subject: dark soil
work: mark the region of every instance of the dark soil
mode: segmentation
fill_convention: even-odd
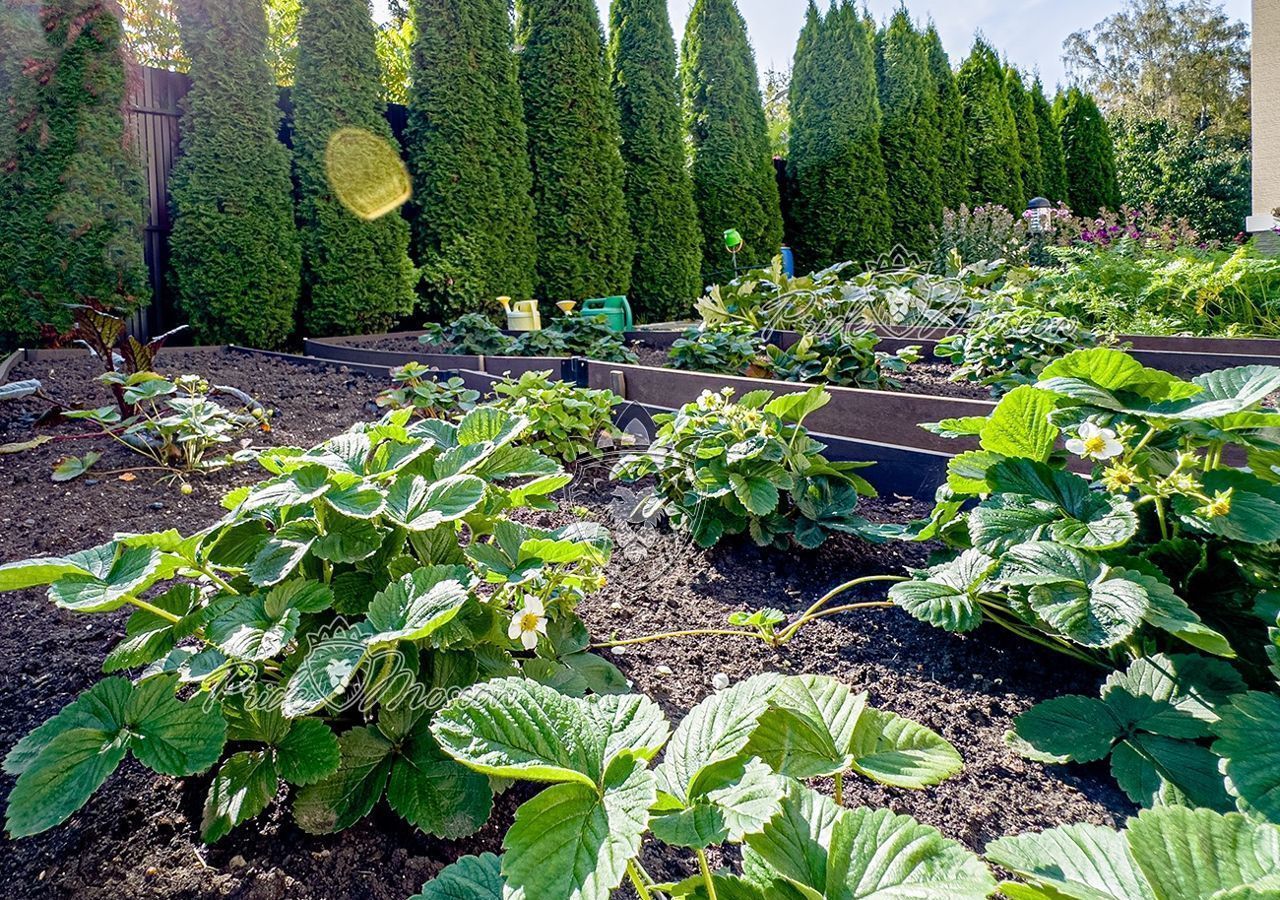
[[[780,651],[753,640],[706,638],[650,643],[611,656],[640,690],[654,695],[674,721],[711,692],[711,678],[721,671],[734,680],[765,670],[830,674],[870,693],[871,703],[920,720],[954,742],[966,760],[964,773],[922,793],[888,789],[850,778],[847,803],[883,806],[918,817],[977,850],[998,835],[1078,821],[1117,825],[1131,809],[1102,767],[1046,767],[1020,759],[1001,741],[1013,718],[1036,701],[1068,691],[1096,689],[1099,675],[989,629],[968,637],[952,636],[918,623],[896,610],[876,610],[817,621]],[[406,898],[457,855],[500,849],[500,837],[527,788],[500,797],[494,820],[481,834],[462,842],[441,842],[415,833],[385,809],[338,837],[314,838],[297,831],[286,808],[275,808],[210,849],[196,834],[208,777],[174,781],[127,763],[76,816],[49,833],[0,846],[0,880],[11,897],[65,897]],[[583,511],[614,529],[618,544],[608,586],[581,610],[597,640],[703,626],[722,627],[729,612],[769,605],[793,614],[839,583],[862,574],[892,572],[923,563],[925,548],[911,545],[875,546],[840,536],[815,553],[783,553],[734,539],[707,553],[663,529],[622,526],[610,509],[626,502],[625,489],[607,484],[604,466],[583,471],[556,513],[525,512],[527,518],[558,524]],[[262,473],[248,465],[195,482],[190,497],[146,474],[129,483],[112,476],[52,485],[48,471],[67,447],[105,449],[102,470],[126,467],[137,458],[92,441],[70,441],[0,458],[0,562],[91,546],[122,530],[197,529],[218,517],[221,493]],[[39,589],[0,596],[0,752],[98,679],[100,661],[122,632],[124,615],[78,616],[53,608]],[[309,445],[369,415],[367,404],[381,386],[371,378],[330,368],[307,369],[222,352],[192,350],[166,353],[161,367],[203,373],[215,381],[248,389],[276,413],[274,431],[259,442]],[[13,378],[42,377],[52,393],[97,404],[107,397],[85,387],[93,371],[87,360],[20,366]],[[892,497],[868,502],[864,511],[872,519],[901,522],[925,511],[919,503]],[[31,405],[0,406],[0,442],[28,439]],[[693,872],[685,859],[661,859],[650,847],[645,863],[662,878]],[[7,795],[14,779],[3,776],[0,793]],[[52,433],[70,435],[79,427],[66,424]],[[878,600],[878,589],[858,596]]]

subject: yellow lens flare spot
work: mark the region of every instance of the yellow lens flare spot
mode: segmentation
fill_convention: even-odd
[[[365,220],[372,221],[396,209],[411,197],[411,184],[408,172],[398,152],[390,142],[366,130],[353,127],[343,127],[331,136],[326,147],[325,162],[327,178],[339,201],[355,215]]]

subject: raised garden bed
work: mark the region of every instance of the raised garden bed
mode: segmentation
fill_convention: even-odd
[[[1102,675],[988,629],[966,637],[945,634],[894,610],[853,613],[816,622],[782,650],[728,637],[648,644],[611,657],[638,690],[650,693],[674,720],[711,692],[711,677],[721,672],[735,680],[763,671],[831,674],[864,691],[876,706],[915,718],[953,741],[967,762],[963,773],[937,787],[918,792],[880,787],[859,778],[850,782],[845,801],[909,813],[978,851],[996,836],[1079,821],[1115,826],[1133,811],[1102,767],[1052,769],[1022,759],[1001,741],[1013,718],[1038,701],[1071,690],[1093,693]],[[279,807],[209,849],[196,834],[209,775],[174,782],[129,763],[65,826],[6,846],[0,857],[0,881],[19,897],[79,897],[406,898],[459,854],[497,850],[513,809],[533,791],[519,786],[499,799],[495,817],[478,836],[457,843],[426,838],[384,810],[333,838],[307,837]],[[605,588],[580,609],[598,640],[672,628],[721,625],[729,612],[765,603],[796,613],[824,591],[857,575],[923,564],[928,546],[876,545],[837,536],[815,553],[761,551],[744,540],[727,541],[708,553],[662,528],[626,528],[612,512],[621,500],[601,465],[585,464],[554,511],[521,513],[532,524],[564,525],[581,512],[613,529],[617,548]],[[0,480],[6,501],[0,536],[0,561],[90,546],[120,530],[197,529],[219,518],[222,491],[262,476],[257,466],[242,466],[198,481],[188,497],[146,475],[128,483],[113,478],[51,487],[47,475],[55,450],[48,445],[29,453],[0,457]],[[99,662],[121,633],[124,612],[88,618],[54,609],[39,588],[6,595],[4,623],[0,630],[0,742],[6,747],[96,679]],[[224,383],[246,386],[278,413],[270,443],[309,445],[371,415],[369,404],[384,382],[371,375],[227,350],[177,350],[163,354],[160,368],[199,372]],[[100,402],[91,360],[69,356],[18,363],[12,378],[42,378],[51,390],[83,402]],[[888,497],[859,508],[873,520],[901,522],[921,515],[925,505]],[[30,436],[31,405],[0,406],[0,432],[7,441]],[[675,878],[692,872],[651,851],[645,862],[657,876]],[[0,791],[7,794],[15,780],[3,776]]]

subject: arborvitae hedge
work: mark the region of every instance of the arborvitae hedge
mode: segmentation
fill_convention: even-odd
[[[1005,71],[1006,87],[1018,134],[1021,164],[1020,173],[1025,196],[1022,207],[1016,207],[1011,211],[1018,212],[1032,198],[1045,194],[1045,179],[1038,127],[1031,95],[1027,89],[1021,73],[1014,67],[1008,66]]]
[[[366,0],[306,0],[298,27],[299,52],[293,92],[294,117],[293,146],[299,193],[298,219],[301,229],[304,321],[308,332],[317,335],[383,332],[413,310],[415,270],[407,255],[409,228],[396,209],[370,222],[355,215],[337,199],[326,175],[325,154],[330,137],[342,127],[358,128],[396,146],[380,97],[379,66],[375,49],[375,29]]]
[[[1115,151],[1108,127],[1093,98],[1076,87],[1072,87],[1065,94],[1059,94],[1054,104],[1054,115],[1059,127],[1069,184],[1068,201],[1072,211],[1079,215],[1093,216],[1103,209],[1117,210],[1121,202],[1116,172]]]
[[[737,259],[740,266],[764,265],[778,252],[782,238],[780,203],[755,61],[743,20],[733,0],[696,0],[687,21],[682,50],[682,71],[685,122],[691,145],[693,181],[703,238],[703,280],[708,283],[718,281],[733,270],[733,262],[723,247],[723,231],[736,227],[747,244]]]
[[[814,270],[842,260],[872,260],[890,249],[890,220],[883,159],[880,144],[880,116],[876,85],[874,46],[862,20],[849,6],[831,9],[824,18],[811,1],[796,53],[789,97],[792,118],[788,160],[796,194],[791,212],[797,227],[794,246],[799,270]]]
[[[955,209],[970,202],[971,166],[964,117],[964,104],[949,59],[936,28],[931,24],[924,34],[930,70],[935,87],[941,162],[941,185],[944,208]]]
[[[1026,198],[1020,172],[1021,164],[1017,129],[1007,93],[1002,66],[994,50],[982,38],[978,38],[970,55],[960,68],[957,83],[964,100],[965,123],[971,162],[971,194],[975,203],[998,203],[1016,212],[1025,208]]]
[[[72,324],[68,305],[93,300],[117,309],[133,309],[150,296],[142,249],[145,200],[141,163],[126,136],[123,114],[127,63],[122,51],[122,30],[116,7],[86,0],[48,0],[40,8],[9,5],[0,36],[5,135],[0,150],[0,342],[10,346],[36,337],[44,323],[63,331]]]
[[[676,50],[666,0],[612,0],[610,30],[611,84],[620,115],[627,206],[635,250],[630,293],[633,310],[642,321],[659,321],[687,315],[692,300],[701,294],[701,238],[691,178],[686,165],[678,86],[676,79]]]
[[[627,293],[630,283],[633,252],[626,210],[618,115],[609,89],[602,30],[594,0],[518,0],[519,70],[534,183],[535,224],[538,246],[538,293],[553,302]]]
[[[1053,202],[1066,202],[1068,195],[1068,181],[1061,139],[1057,125],[1053,118],[1052,107],[1044,92],[1042,83],[1037,76],[1030,91],[1040,144],[1043,173],[1042,195]]]
[[[942,186],[941,137],[935,84],[930,70],[928,49],[924,35],[917,31],[905,9],[899,9],[881,34],[879,42],[879,93],[883,116],[881,137],[895,244],[918,257],[932,252],[931,229],[940,223],[944,207]]]
[[[537,270],[532,180],[507,0],[413,0],[416,28],[406,145],[415,194],[412,205],[414,258],[424,270],[421,285],[422,306],[429,319],[447,322],[466,312],[497,312],[496,296],[531,299]]]
[[[259,347],[278,347],[292,331],[299,288],[300,250],[294,215],[289,151],[276,139],[279,118],[277,91],[265,61],[266,24],[261,0],[187,0],[178,6],[183,45],[190,59],[191,91],[186,95],[182,130],[182,154],[175,166],[171,182],[174,221],[171,239],[171,272],[180,303],[201,342],[234,342]]]

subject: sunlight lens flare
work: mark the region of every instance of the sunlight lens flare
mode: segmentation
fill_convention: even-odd
[[[366,130],[353,127],[344,127],[335,132],[329,140],[325,155],[325,167],[328,180],[340,202],[359,218],[372,221],[396,209],[411,197],[410,177],[398,152],[390,142]]]

